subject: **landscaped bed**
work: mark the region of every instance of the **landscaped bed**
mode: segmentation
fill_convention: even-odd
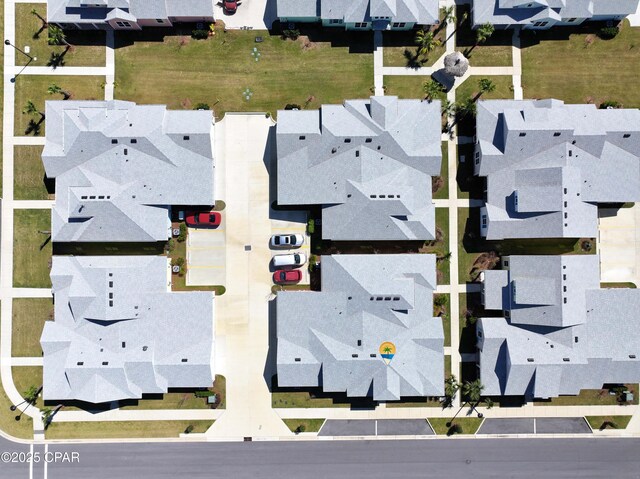
[[[456,418],[451,424],[451,418],[429,418],[428,421],[436,434],[440,435],[469,434],[475,434],[482,423],[482,418],[464,418]],[[459,426],[459,430],[456,429],[455,425]]]
[[[324,423],[326,419],[283,419],[283,421],[291,431],[296,433],[311,432],[318,432]]]
[[[433,179],[436,187],[437,187],[435,193],[433,193],[433,199],[448,199],[449,195],[448,174],[448,142],[442,142],[441,146],[442,152],[442,156],[441,171],[439,177]]]
[[[437,279],[437,284],[449,284],[450,280],[449,234],[449,220],[447,208],[436,208],[436,240],[425,242],[423,247],[419,249],[419,253],[434,254],[436,257]]]
[[[606,100],[618,101],[628,108],[640,106],[640,89],[636,87],[640,71],[640,28],[630,28],[629,22],[625,20],[620,32],[613,40],[603,40],[598,38],[595,31],[585,32],[584,27],[577,31],[566,27],[553,29],[546,31],[522,31],[522,81],[525,98],[557,98],[569,103],[593,103],[597,105]]]
[[[440,25],[429,30],[434,34],[434,38],[441,43],[425,56],[418,54],[418,46],[416,43],[416,30],[402,31],[394,31],[383,34],[383,65],[386,67],[407,67],[411,68],[424,67],[431,67],[446,51],[446,24],[443,17],[443,12],[441,9],[440,14]]]
[[[48,29],[43,27],[43,23],[39,17],[31,13],[34,9],[39,16],[46,19],[47,11],[46,4],[40,3],[16,3],[15,7],[16,15],[16,30],[15,45],[23,50],[27,45],[30,49],[29,55],[35,59],[29,66],[43,66],[52,64],[52,53],[63,55],[64,65],[69,66],[105,66],[106,60],[106,39],[105,32],[100,30],[81,31],[66,30],[67,42],[72,46],[67,49],[66,45],[48,45]],[[28,57],[16,51],[16,65],[25,65],[29,61]]]
[[[372,94],[373,78],[372,34],[368,32],[343,32],[333,29],[326,31],[317,26],[304,27],[302,36],[296,40],[285,40],[266,31],[225,30],[220,26],[213,37],[203,40],[195,40],[190,37],[190,30],[185,30],[183,35],[176,34],[179,30],[153,29],[140,33],[118,32],[119,47],[116,51],[116,97],[144,104],[166,104],[173,109],[192,109],[197,103],[204,102],[213,108],[218,119],[227,111],[264,111],[274,115],[288,104],[295,104],[305,109],[315,109],[324,103],[341,104],[345,99],[367,98]],[[262,41],[257,44],[256,37],[261,37]]]
[[[53,319],[53,300],[44,298],[19,298],[13,300],[12,341],[12,356],[17,357],[42,357],[42,350],[40,344],[40,339],[45,322]]]
[[[631,420],[632,416],[586,416],[586,420],[587,420],[592,429],[596,430],[615,429],[625,429],[628,425],[629,421]]]
[[[41,157],[43,146],[16,146],[14,149],[14,199],[19,200],[42,200],[53,199],[53,195],[49,194],[44,180],[45,176],[45,172]]]
[[[465,52],[469,60],[471,66],[512,66],[512,40],[513,30],[496,30],[490,38],[485,43],[474,46],[476,42],[476,31],[471,28],[471,18],[468,5],[458,5],[457,10],[457,15],[458,27],[456,31],[456,50]],[[463,21],[463,16],[466,12],[468,18]]]
[[[618,394],[610,394],[610,389],[583,389],[578,395],[572,396],[561,396],[545,400],[540,399],[533,402],[534,406],[561,406],[584,405],[620,405]],[[631,404],[639,404],[638,397],[638,384],[625,384],[625,389],[631,391],[635,398]]]
[[[52,287],[49,275],[52,252],[52,246],[50,233],[51,227],[51,212],[48,208],[40,210],[14,210],[14,263],[13,267],[14,287],[47,288]]]

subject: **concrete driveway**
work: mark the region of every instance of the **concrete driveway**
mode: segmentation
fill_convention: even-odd
[[[231,15],[226,14],[222,7],[222,2],[214,2],[214,17],[218,20],[223,20],[227,29],[242,29],[269,30],[276,19],[276,0],[242,0],[235,14]]]
[[[636,204],[630,208],[622,208],[618,210],[602,209],[599,213],[599,229],[598,248],[601,264],[601,282],[631,282],[640,287],[640,205]]]
[[[188,264],[186,283],[189,286],[214,285],[224,285],[226,282],[226,256],[225,252],[226,240],[226,216],[223,210],[221,225],[215,229],[202,229],[190,228],[187,243],[187,266]]]

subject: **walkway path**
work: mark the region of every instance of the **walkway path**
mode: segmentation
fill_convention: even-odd
[[[376,31],[374,34],[374,88],[376,96],[384,96],[383,79],[383,36],[381,31]]]

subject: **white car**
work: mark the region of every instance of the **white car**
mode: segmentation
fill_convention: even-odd
[[[298,248],[304,244],[304,236],[300,234],[284,234],[282,235],[272,235],[270,242],[270,246],[273,248]]]
[[[296,268],[301,266],[305,264],[307,260],[306,254],[302,253],[295,253],[291,254],[274,255],[273,259],[273,265],[276,269],[283,268]]]

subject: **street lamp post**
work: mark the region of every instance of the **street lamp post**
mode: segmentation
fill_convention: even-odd
[[[29,60],[25,66],[12,78],[11,79],[11,83],[15,83],[16,78],[23,72],[26,67],[30,65],[32,62],[37,60],[37,57],[33,57],[24,51],[12,44],[9,39],[5,39],[5,45],[10,46],[11,46],[16,50],[26,56]]]

